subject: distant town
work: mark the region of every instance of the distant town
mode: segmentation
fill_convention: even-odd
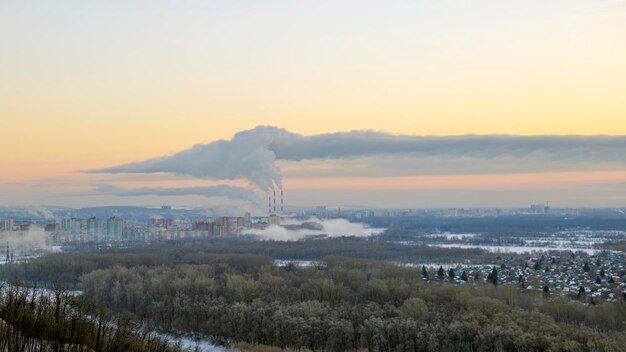
[[[165,205],[160,208],[153,208],[150,213],[140,214],[133,212],[126,218],[123,214],[104,217],[95,215],[87,217],[65,216],[77,212],[69,210],[62,211],[52,219],[21,215],[21,219],[6,218],[0,221],[0,230],[7,232],[27,232],[34,226],[40,226],[50,237],[51,242],[56,245],[83,244],[108,245],[119,245],[127,243],[147,243],[188,238],[237,236],[274,226],[281,226],[281,218],[293,218],[306,219],[312,217],[320,219],[333,219],[342,218],[354,221],[361,221],[369,219],[420,216],[445,217],[493,217],[519,215],[579,215],[584,212],[599,211],[588,209],[553,209],[543,204],[534,204],[526,208],[504,209],[477,208],[429,209],[349,209],[338,207],[321,206],[284,211],[282,204],[278,212],[275,203],[273,209],[270,202],[269,213],[263,216],[253,216],[249,211],[239,216],[203,216],[200,212],[188,211],[176,212],[171,206]],[[118,213],[117,207],[99,209],[99,213]],[[622,209],[603,209],[606,213],[625,214]],[[77,213],[90,212],[86,210]]]
[[[422,275],[427,283],[448,283],[476,285],[481,284],[506,285],[514,285],[528,292],[546,296],[555,295],[561,295],[589,303],[595,303],[601,300],[607,301],[626,300],[626,255],[622,252],[604,251],[591,255],[584,252],[561,251],[550,251],[525,255],[511,255],[507,253],[499,254],[494,262],[490,264],[476,265],[432,266],[422,266]]]

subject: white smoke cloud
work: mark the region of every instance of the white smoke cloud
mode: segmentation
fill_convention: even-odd
[[[385,229],[375,228],[371,228],[364,224],[350,222],[344,219],[336,219],[322,220],[315,218],[311,218],[305,221],[301,221],[293,219],[282,219],[282,226],[273,225],[262,230],[252,229],[246,229],[243,233],[255,235],[264,240],[287,241],[295,241],[303,239],[309,236],[316,236],[323,235],[329,237],[340,237],[344,236],[357,237],[366,237],[382,233]],[[291,226],[289,229],[283,226]],[[307,226],[309,224],[314,226]]]
[[[426,136],[395,135],[379,132],[357,131],[304,136],[276,127],[260,126],[253,129],[237,133],[230,141],[221,140],[202,145],[198,145],[176,154],[104,169],[90,171],[94,173],[154,173],[165,172],[190,175],[195,177],[226,180],[245,179],[268,193],[275,187],[282,188],[281,173],[276,160],[293,161],[327,159],[350,159],[368,157],[396,157],[405,156],[434,159],[443,164],[448,163],[452,168],[457,160],[483,161],[492,162],[499,165],[495,172],[534,172],[537,168],[523,161],[534,160],[546,167],[541,171],[557,171],[563,169],[562,164],[568,164],[567,169],[588,170],[596,166],[613,165],[626,166],[626,136],[545,136],[475,135],[440,137]],[[425,164],[415,166],[421,169],[430,167]],[[415,174],[430,173],[420,169]]]
[[[220,140],[205,145],[196,145],[189,149],[173,155],[161,157],[115,167],[90,171],[94,173],[148,173],[167,172],[179,174],[185,174],[200,178],[206,178],[223,180],[246,179],[267,193],[275,187],[282,188],[282,181],[279,168],[275,164],[276,155],[271,149],[272,144],[291,135],[298,137],[285,130],[271,127],[258,127],[255,129],[238,133],[230,141]]]
[[[38,255],[44,252],[48,252],[52,250],[50,237],[42,228],[33,225],[29,231],[0,231],[0,262],[4,262],[6,259],[6,247],[14,255],[14,259],[24,256]]]

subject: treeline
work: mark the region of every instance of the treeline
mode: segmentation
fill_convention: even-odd
[[[234,240],[206,240],[182,241],[177,243],[153,245],[144,247],[113,249],[99,252],[50,254],[43,257],[35,258],[23,263],[9,263],[0,266],[0,279],[9,280],[16,279],[36,284],[55,283],[63,283],[78,287],[82,275],[96,270],[107,269],[116,266],[126,267],[183,264],[211,264],[230,265],[242,269],[246,266],[254,266],[270,265],[273,258],[292,260],[321,260],[329,256],[344,256],[349,257],[413,262],[417,260],[436,263],[457,262],[459,257],[471,262],[484,263],[493,261],[497,255],[480,249],[445,248],[422,246],[410,246],[375,239],[344,238],[340,239],[303,240],[295,242]]]
[[[271,265],[273,261],[271,257],[251,254],[214,254],[195,251],[181,252],[174,250],[156,254],[146,251],[135,253],[121,252],[70,253],[53,254],[23,262],[0,265],[0,279],[8,282],[15,281],[25,282],[31,285],[42,286],[50,286],[54,284],[61,284],[76,289],[80,288],[80,279],[83,275],[94,271],[116,267],[130,268],[135,267],[170,266],[176,263],[197,264],[213,264],[217,266],[227,266],[236,270],[247,270]]]
[[[179,349],[171,346],[159,338],[147,332],[139,333],[138,327],[131,323],[130,319],[118,317],[114,318],[100,313],[94,305],[74,298],[65,290],[41,291],[5,285],[0,286],[0,351],[25,352],[30,351],[47,352],[80,352],[87,351],[106,352],[121,351],[128,352],[153,351],[158,352],[179,351]]]
[[[224,253],[255,254],[268,256],[278,259],[301,260],[320,260],[329,256],[340,256],[378,260],[415,262],[416,260],[435,263],[458,262],[459,257],[477,263],[491,262],[497,255],[481,249],[444,248],[403,244],[395,241],[389,241],[386,236],[364,238],[348,237],[340,238],[306,239],[292,242],[278,241],[259,241],[245,238],[237,239],[193,239],[164,244],[150,246],[150,250],[161,253],[168,253],[177,259],[192,252],[205,253]],[[138,253],[145,252],[146,248],[131,248],[126,250],[130,253]]]
[[[609,242],[599,245],[602,247],[610,250],[617,251],[626,252],[626,239],[622,241]]]
[[[78,284],[81,276],[94,270],[110,268],[114,266],[131,267],[141,265],[168,265],[173,263],[171,256],[145,252],[143,253],[97,253],[51,254],[20,263],[8,263],[0,266],[0,277],[6,281],[18,280],[35,284],[58,283],[73,285]]]

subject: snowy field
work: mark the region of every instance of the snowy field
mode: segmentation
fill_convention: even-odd
[[[457,244],[428,244],[432,247],[451,248],[461,248],[468,249],[479,248],[495,253],[518,253],[518,254],[536,251],[574,251],[572,252],[581,251],[585,252],[588,254],[595,254],[602,251],[599,249],[580,247],[556,246],[495,246],[489,245]]]

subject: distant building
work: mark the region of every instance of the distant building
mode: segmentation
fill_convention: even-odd
[[[242,231],[246,226],[246,221],[244,217],[237,217],[236,222],[236,227],[238,232]]]
[[[107,241],[116,241],[122,239],[124,224],[123,219],[114,216],[107,220]]]
[[[326,218],[327,214],[327,211],[326,206],[317,206],[316,209],[316,215],[320,218]]]
[[[58,224],[54,223],[50,223],[52,224],[46,224],[44,228],[45,231],[48,232],[53,232],[57,231],[58,227]]]
[[[60,220],[59,225],[59,229],[62,231],[71,231],[72,229],[72,224],[71,220],[73,220],[68,218],[64,218]]]
[[[458,216],[459,215],[459,211],[456,209],[452,208],[447,210],[447,216],[454,217]]]
[[[222,234],[221,232],[220,236],[226,236],[230,234],[231,234],[231,232],[230,219],[227,217],[223,217],[219,220],[221,220],[222,230]]]
[[[227,227],[224,226],[223,223],[219,222],[214,222],[213,225],[213,235],[216,236],[227,236],[228,234]]]
[[[58,224],[58,230],[63,231],[75,233],[79,233],[86,229],[86,223],[84,220],[75,218],[62,218]]]
[[[534,204],[530,206],[530,213],[537,214],[545,214],[546,210],[546,207],[542,204]]]
[[[271,227],[271,225],[275,225],[279,226],[280,224],[280,219],[279,215],[275,214],[270,214],[268,218],[268,223]]]
[[[150,220],[150,224],[155,227],[160,228],[165,228],[165,229],[169,228],[173,226],[173,219],[155,218],[151,218]]]
[[[193,225],[192,229],[196,231],[211,231],[212,233],[213,222],[210,222],[206,221],[204,222],[195,222]]]
[[[3,230],[6,231],[13,231],[14,222],[13,219],[6,219],[2,221],[3,226]]]
[[[87,220],[87,237],[88,241],[93,242],[98,242],[99,239],[101,234],[100,231],[100,221],[97,217],[93,217],[88,219]]]

